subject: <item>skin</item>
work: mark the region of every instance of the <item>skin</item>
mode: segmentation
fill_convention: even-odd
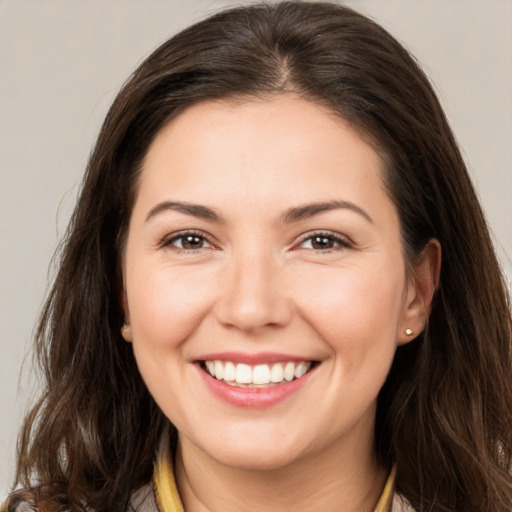
[[[179,432],[176,473],[178,487],[187,512],[270,510],[372,511],[379,497],[389,469],[378,467],[372,456],[376,400],[390,367],[397,346],[415,338],[404,333],[407,328],[422,332],[439,271],[439,247],[433,241],[410,273],[403,258],[398,215],[382,183],[382,163],[376,153],[347,124],[319,106],[289,94],[265,100],[204,102],[189,108],[163,128],[150,147],[142,169],[136,201],[131,215],[124,257],[124,310],[129,327],[122,334],[132,344],[139,369],[152,395]],[[205,354],[227,351],[249,354],[272,352],[290,354],[319,363],[298,393],[275,405],[261,409],[238,407],[218,399],[204,383],[197,360]],[[343,201],[342,206],[291,220],[285,214],[303,205]],[[212,209],[221,220],[163,207],[162,203],[179,201]],[[182,232],[192,230],[196,238],[191,248],[183,249]],[[314,243],[319,231],[327,244]]]

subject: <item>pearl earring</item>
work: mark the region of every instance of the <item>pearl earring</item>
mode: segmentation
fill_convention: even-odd
[[[408,336],[412,336],[414,333],[413,329],[409,328],[405,329],[405,334]]]

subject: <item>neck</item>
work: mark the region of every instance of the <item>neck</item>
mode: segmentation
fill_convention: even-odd
[[[382,491],[387,475],[387,470],[379,466],[373,457],[371,440],[366,446],[370,449],[362,450],[360,445],[339,443],[335,446],[329,445],[325,449],[310,456],[306,455],[297,460],[276,469],[257,470],[240,467],[230,467],[216,461],[186,439],[180,438],[176,455],[176,481],[186,512],[246,512],[257,510],[273,512],[321,510],[327,512],[372,512]]]

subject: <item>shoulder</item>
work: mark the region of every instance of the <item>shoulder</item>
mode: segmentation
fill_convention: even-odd
[[[403,497],[398,494],[395,494],[393,500],[392,505],[391,512],[415,512],[415,511],[407,500],[407,499]]]
[[[133,493],[131,498],[129,510],[126,512],[158,512],[158,509],[155,498],[153,485],[152,483],[148,483]]]

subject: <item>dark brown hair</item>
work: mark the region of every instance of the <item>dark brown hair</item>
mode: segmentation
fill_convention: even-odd
[[[398,351],[386,383],[379,396],[375,437],[376,455],[386,466],[397,465],[397,488],[418,511],[509,512],[512,501],[512,421],[511,318],[506,289],[480,206],[450,128],[428,80],[408,52],[381,27],[352,10],[329,3],[287,2],[236,8],[219,13],[187,29],[163,44],[136,70],[120,92],[108,114],[88,164],[81,193],[61,249],[59,269],[39,325],[36,348],[46,381],[45,393],[27,417],[20,439],[16,484],[31,490],[31,497],[51,510],[126,510],[130,493],[150,480],[157,445],[167,421],[147,391],[137,369],[131,346],[122,340],[119,330],[121,323],[119,263],[141,163],[156,133],[176,114],[194,103],[213,98],[250,98],[290,92],[327,107],[348,122],[378,150],[386,164],[385,184],[400,216],[405,258],[412,263],[430,238],[440,241],[444,261],[427,331]],[[28,492],[13,494],[12,503]]]

